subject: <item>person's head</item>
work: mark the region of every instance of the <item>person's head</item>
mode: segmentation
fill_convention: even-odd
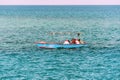
[[[77,40],[80,41],[80,39]]]
[[[80,34],[81,33],[77,33],[78,37]]]

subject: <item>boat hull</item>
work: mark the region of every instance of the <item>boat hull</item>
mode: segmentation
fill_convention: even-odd
[[[49,44],[37,43],[37,45],[39,48],[43,48],[54,49],[66,49],[75,48],[79,48],[82,47],[87,45],[85,44]]]

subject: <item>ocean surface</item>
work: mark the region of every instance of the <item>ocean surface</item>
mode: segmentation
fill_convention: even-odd
[[[0,6],[0,80],[120,80],[120,6]],[[36,46],[34,42],[38,41],[55,42],[62,42],[67,39],[77,38],[76,32],[81,32],[80,38],[86,42],[88,46],[77,49],[40,49]],[[61,32],[59,33],[69,32],[73,34],[57,34],[51,35],[50,32]]]

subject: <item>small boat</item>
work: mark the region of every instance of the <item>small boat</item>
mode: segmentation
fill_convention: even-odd
[[[66,44],[52,43],[37,43],[36,45],[40,48],[53,49],[68,49],[79,48],[87,45],[85,44]]]
[[[67,49],[78,48],[88,45],[83,42],[82,44],[73,44],[75,43],[70,44],[58,43],[49,43],[42,41],[38,42],[35,42],[35,43],[39,48],[43,48],[54,49]],[[58,32],[53,32],[49,34],[55,35],[53,34],[62,34],[60,31],[60,33]],[[63,34],[70,34],[70,32],[64,32]],[[77,36],[79,37],[80,35],[81,34],[77,32]],[[73,33],[73,32],[72,31],[72,33]],[[75,33],[76,33],[76,32],[75,31]]]

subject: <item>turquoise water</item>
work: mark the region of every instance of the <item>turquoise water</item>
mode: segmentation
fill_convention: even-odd
[[[120,78],[120,6],[0,6],[0,80],[119,80]],[[69,32],[73,33],[77,32],[81,32],[81,39],[87,42],[89,46],[76,49],[40,49],[33,43],[37,41],[57,42],[61,42],[66,39],[70,39],[77,36],[74,34],[68,34],[63,35],[59,34],[51,35],[50,32]]]

